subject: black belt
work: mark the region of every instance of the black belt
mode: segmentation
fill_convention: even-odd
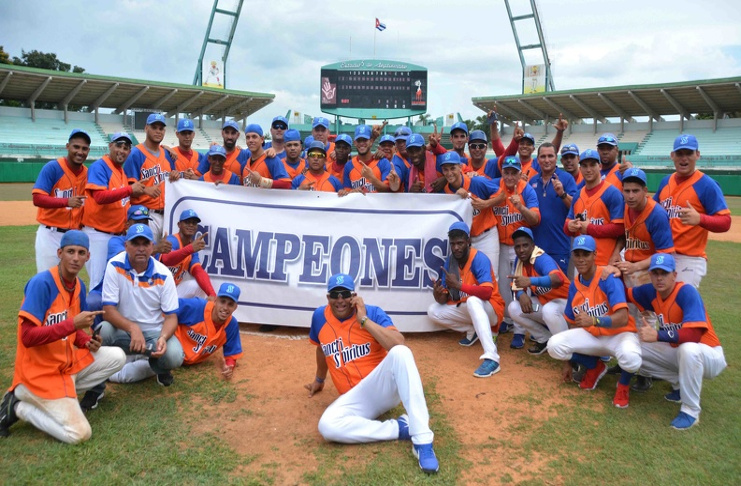
[[[164,210],[149,210],[157,214],[164,215]]]
[[[111,232],[98,229],[93,227],[88,227],[95,230],[96,231],[111,235],[116,236],[121,236],[125,234],[125,232]]]
[[[46,225],[45,224],[45,228],[50,230],[53,231],[61,233],[65,233],[71,230],[70,229],[60,228],[59,228]]]

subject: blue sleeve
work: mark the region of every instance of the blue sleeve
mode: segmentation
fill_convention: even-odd
[[[59,179],[63,174],[63,172],[57,161],[50,161],[43,166],[35,183],[32,189],[38,189],[43,191],[48,195],[52,195],[53,188]]]
[[[344,188],[351,189],[352,189],[352,183],[350,179],[350,174],[352,170],[353,167],[352,160],[348,160],[344,167],[343,178],[343,184]]]
[[[676,302],[683,311],[683,322],[707,322],[707,316],[705,307],[698,291],[698,290],[691,285],[685,283],[676,295]]]
[[[21,310],[33,315],[41,325],[45,325],[45,318],[52,301],[52,293],[57,293],[56,287],[50,274],[47,270],[33,277],[26,285],[24,292],[24,300],[21,306]]]
[[[600,280],[599,285],[600,289],[606,294],[609,305],[612,308],[621,303],[627,303],[625,293],[624,283],[612,275],[610,275],[604,280]],[[594,278],[599,278],[596,274]]]
[[[125,251],[125,242],[123,237],[114,237],[109,239],[108,243],[107,252],[107,262],[109,260],[123,251]]]
[[[713,215],[723,210],[727,210],[728,208],[720,187],[717,182],[705,174],[695,185],[695,189],[699,199],[705,210],[708,215]]]
[[[204,156],[202,158],[199,154],[199,158],[198,171],[202,174],[204,174],[210,170],[210,164],[206,155],[202,155]]]
[[[178,310],[176,311],[177,319],[179,325],[192,326],[203,321],[203,314],[206,302],[205,300],[197,298],[178,298]]]
[[[302,174],[298,174],[292,181],[291,187],[293,190],[297,190],[298,188],[305,179],[305,176]]]
[[[367,314],[370,319],[377,324],[385,328],[394,326],[394,325],[391,319],[380,307],[374,306],[366,306]]]
[[[484,171],[485,174],[492,179],[497,179],[501,178],[501,174],[499,170],[498,163],[498,159],[488,159],[486,163]]]
[[[341,181],[334,176],[332,174],[329,178],[329,182],[331,183],[334,188],[336,192],[338,192],[343,188],[342,185]]]
[[[226,342],[223,347],[223,353],[225,357],[237,355],[242,353],[241,339],[240,334],[239,325],[237,319],[232,316],[230,321],[227,325],[226,330]]]
[[[450,262],[453,254],[449,254],[444,263],[443,268],[448,271],[450,270]],[[437,272],[440,274],[441,284],[444,288],[446,285],[446,281],[445,272]]]
[[[656,297],[656,291],[652,284],[650,283],[628,289],[628,296],[631,302],[633,302],[638,307],[640,311],[648,310],[653,311],[653,301]]]
[[[539,208],[539,202],[535,191],[529,184],[525,185],[525,189],[522,194],[525,207],[529,209],[535,208]]]
[[[81,287],[80,288],[80,309],[83,311],[89,310],[87,308],[87,291],[86,287],[84,283],[81,279],[78,279],[80,283]]]
[[[609,186],[607,190],[603,193],[602,198],[610,213],[610,220],[612,221],[624,218],[624,209],[625,203],[621,193],[618,189],[613,186]]]
[[[132,149],[132,150],[128,158],[124,163],[124,171],[127,177],[130,179],[140,180],[140,176],[141,168],[145,160],[145,155],[136,147]]]
[[[491,263],[488,257],[483,252],[479,251],[475,256],[471,265],[470,269],[474,276],[478,284],[487,283],[492,283],[491,269]]]
[[[541,276],[548,276],[551,272],[555,270],[559,270],[560,268],[557,264],[553,258],[546,254],[543,254],[536,258],[534,265],[534,268],[537,274]]]
[[[564,171],[558,171],[558,177],[561,182],[566,193],[572,196],[572,197],[576,195],[577,191],[577,187],[574,178],[568,172]]]
[[[575,316],[573,312],[573,299],[576,293],[576,287],[574,282],[571,282],[567,298],[567,302],[566,306],[564,310],[564,314],[565,318],[571,322],[575,321]]]
[[[190,273],[190,271],[194,266],[194,265],[202,263],[200,261],[199,253],[198,252],[194,252],[193,254],[192,252],[192,256],[188,270]]]
[[[381,181],[386,181],[390,172],[391,168],[390,162],[385,158],[383,158],[378,161],[378,167],[381,173]]]
[[[251,151],[246,148],[241,148],[236,160],[240,163],[240,170],[239,174],[241,175],[244,171],[245,167],[251,158]]]
[[[87,178],[87,183],[103,187],[108,187],[111,176],[111,172],[108,166],[100,159],[93,163],[89,168]]]
[[[661,181],[653,197],[653,198],[656,202],[660,202],[659,196],[664,187],[667,185],[671,175],[666,175]]]
[[[287,179],[291,180],[285,169],[285,167],[280,159],[276,157],[271,158],[266,158],[265,162],[271,174],[273,180]]]
[[[475,177],[471,179],[469,188],[471,192],[477,196],[482,199],[488,199],[499,190],[499,186],[497,182],[483,177]]]
[[[674,245],[668,213],[659,205],[657,204],[648,217],[646,221],[646,225],[657,250],[665,250],[673,247]]]
[[[309,337],[311,341],[316,343],[320,343],[318,335],[323,327],[326,323],[324,315],[324,311],[327,306],[321,306],[314,311],[312,318]]]
[[[577,192],[573,199],[572,198],[572,203],[570,208],[566,219],[568,219],[573,220],[575,217],[574,212],[574,208],[582,192],[578,191]]]
[[[239,178],[240,177],[233,173],[232,174],[228,182],[228,184],[233,185],[242,185]]]
[[[180,248],[180,244],[177,238],[176,239],[174,235],[169,235],[165,238],[172,244],[172,249],[173,251],[181,249]]]

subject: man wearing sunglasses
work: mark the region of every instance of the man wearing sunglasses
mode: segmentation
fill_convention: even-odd
[[[486,159],[486,154],[488,146],[488,142],[486,134],[481,130],[473,130],[470,135],[468,144],[470,156],[469,165],[464,167],[465,174],[469,177],[483,176],[493,180],[501,177],[496,159]]]
[[[272,121],[270,130],[271,136],[271,141],[265,142],[263,147],[268,155],[268,157],[276,157],[282,160],[285,160],[287,155],[285,144],[286,142],[285,137],[289,128],[288,120],[282,116],[276,116]]]
[[[300,174],[292,181],[292,189],[329,192],[338,192],[343,190],[341,182],[334,176],[325,170],[326,157],[325,145],[319,141],[314,141],[308,149],[307,159],[308,169],[304,173]]]
[[[356,293],[353,279],[350,275],[340,273],[330,276],[328,284],[327,305],[319,307],[313,314],[310,332],[310,342],[316,346],[316,372],[314,380],[305,386],[310,397],[323,390],[328,372],[340,396],[323,412],[318,425],[319,431],[325,440],[343,443],[364,443],[385,440],[411,440],[414,453],[422,470],[427,473],[435,473],[440,469],[432,445],[434,435],[429,426],[429,416],[420,376],[410,349],[404,345],[404,337],[395,327],[389,316],[379,307],[368,305]],[[383,421],[376,420],[378,416],[396,407],[401,401],[407,413],[396,418]]]

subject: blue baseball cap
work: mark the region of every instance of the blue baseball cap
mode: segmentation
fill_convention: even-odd
[[[449,151],[444,154],[440,155],[438,160],[440,165],[451,164],[459,165],[462,163],[460,157],[457,152],[453,151]]]
[[[347,145],[351,147],[353,142],[350,136],[346,134],[343,133],[338,135],[337,136],[335,140],[335,145],[340,142],[346,143]]]
[[[635,182],[640,182],[642,186],[647,186],[647,178],[646,174],[642,169],[633,167],[628,169],[624,174],[622,180],[623,183],[628,182],[632,180]]]
[[[262,137],[264,133],[260,125],[258,124],[250,124],[246,126],[245,130],[245,134],[250,133],[255,133]]]
[[[502,171],[506,168],[513,168],[519,170],[517,171],[521,171],[521,162],[519,158],[515,156],[506,156],[502,164]]]
[[[596,243],[593,237],[588,235],[580,235],[574,238],[572,248],[572,252],[576,250],[584,250],[592,252],[596,252]]]
[[[534,241],[534,237],[533,233],[531,229],[523,226],[523,227],[518,228],[517,230],[513,232],[512,237],[513,239],[517,237],[519,233],[519,236],[525,235],[529,237],[530,239]]]
[[[391,143],[395,143],[395,139],[392,135],[388,134],[385,134],[380,137],[379,141],[379,145],[387,142]]]
[[[617,138],[614,134],[608,133],[606,133],[599,137],[597,144],[597,146],[602,145],[602,144],[614,146],[618,146],[618,142]]]
[[[132,205],[127,212],[127,220],[132,220],[139,221],[148,220],[150,219],[149,210],[148,208],[142,205]]]
[[[217,297],[226,297],[231,299],[237,303],[241,293],[240,288],[235,284],[226,282],[221,284],[217,293]]]
[[[534,136],[530,133],[529,132],[525,132],[521,138],[520,141],[521,142],[524,140],[530,140],[534,146],[535,143],[535,139]]]
[[[469,139],[469,143],[475,140],[480,140],[488,143],[488,139],[484,131],[480,130],[475,130],[470,133]]]
[[[575,144],[568,144],[563,147],[561,151],[561,155],[566,155],[570,154],[574,155],[579,156],[579,150],[577,145]]]
[[[354,136],[354,140],[363,139],[370,139],[371,135],[371,128],[367,125],[358,125],[355,129]]]
[[[304,147],[307,147],[315,140],[313,136],[309,135],[304,140]]]
[[[274,128],[276,123],[281,123],[285,125],[286,129],[289,127],[288,121],[285,117],[281,116],[277,116],[272,120],[271,125],[271,127]]]
[[[236,121],[232,120],[228,120],[223,124],[222,129],[223,130],[227,128],[231,128],[239,132],[240,130],[239,124]]]
[[[141,237],[145,238],[151,242],[155,240],[152,231],[148,225],[143,224],[139,223],[131,226],[128,230],[126,236],[126,241],[131,241],[136,238]]]
[[[151,113],[147,118],[146,125],[150,125],[158,122],[161,123],[166,126],[166,119],[164,115],[160,113]]]
[[[179,221],[182,221],[195,218],[196,219],[197,219],[199,223],[201,220],[193,209],[187,209],[183,211],[182,211],[180,216]]]
[[[425,142],[424,137],[420,134],[413,134],[409,136],[408,137],[406,142],[407,148],[414,147],[423,147],[425,146]]]
[[[112,134],[110,138],[111,143],[113,143],[123,139],[129,142],[129,143],[133,143],[132,139],[131,138],[128,133],[124,132],[117,132],[113,134]]]
[[[88,144],[91,144],[91,138],[89,134],[85,131],[81,129],[73,129],[71,132],[69,138],[68,136],[68,141],[74,138],[79,137],[77,138],[82,137],[87,139]]]
[[[465,233],[467,234],[465,235],[470,235],[470,230],[468,226],[465,222],[459,221],[457,221],[452,224],[449,228],[448,233],[449,234],[454,231],[461,231]]]
[[[313,141],[307,148],[307,155],[313,151],[320,151],[324,154],[326,154],[326,148],[324,143],[320,141]]]
[[[337,288],[341,288],[353,291],[355,290],[354,281],[352,277],[349,274],[340,273],[332,275],[329,279],[328,284],[328,291],[331,291]]]
[[[76,246],[80,246],[89,249],[89,238],[87,234],[79,230],[70,230],[64,233],[60,242],[60,248],[73,245]]]
[[[319,126],[323,126],[325,128],[329,129],[330,123],[328,119],[324,117],[315,117],[312,122],[312,128],[315,128]]]
[[[699,144],[697,139],[694,135],[688,134],[682,134],[676,138],[674,142],[673,151],[684,149],[695,151],[699,150]]]
[[[214,156],[220,156],[226,158],[227,155],[226,150],[223,146],[219,145],[212,145],[207,153],[207,157]]]
[[[674,259],[673,255],[665,253],[658,253],[651,256],[650,262],[649,271],[656,269],[660,269],[669,272],[674,272],[676,269],[675,259]]]
[[[193,120],[185,118],[178,121],[176,132],[190,131],[194,131],[194,124]]]
[[[285,132],[284,137],[284,143],[292,142],[297,141],[301,142],[300,133],[298,130],[294,129],[290,129]]]
[[[461,130],[468,135],[469,131],[467,125],[463,122],[455,122],[451,127],[450,131],[451,135],[455,130]]]
[[[404,126],[397,128],[397,129],[394,134],[395,140],[395,141],[399,141],[402,140],[406,142],[409,136],[413,134],[410,128],[405,126]]]
[[[592,149],[587,149],[581,153],[580,158],[580,164],[584,163],[587,160],[595,160],[599,162],[601,161],[599,154],[596,150]]]

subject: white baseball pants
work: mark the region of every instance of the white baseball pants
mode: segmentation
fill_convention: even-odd
[[[574,328],[554,335],[549,339],[547,349],[552,358],[565,361],[572,358],[573,353],[577,353],[592,356],[614,356],[623,370],[632,373],[637,372],[641,366],[641,347],[636,333],[630,332],[624,332],[610,336],[594,336],[582,328]]]
[[[676,280],[690,284],[698,290],[702,279],[707,274],[707,262],[705,258],[699,257],[694,257],[676,254],[674,256],[676,266],[677,276]]]
[[[497,275],[497,279],[499,291],[505,303],[504,311],[506,317],[511,319],[511,315],[508,312],[509,305],[513,300],[511,288],[512,281],[507,276],[514,274],[514,264],[516,257],[514,246],[501,243],[499,245],[499,259]],[[525,334],[524,328],[513,322],[513,332],[516,334]]]
[[[498,324],[499,319],[489,301],[484,302],[478,297],[470,296],[467,301],[458,305],[453,305],[434,303],[427,309],[428,316],[436,323],[453,330],[467,333],[476,332],[484,351],[480,359],[490,359],[499,363],[500,359],[490,326]]]
[[[568,330],[568,325],[563,315],[566,304],[566,299],[555,299],[541,306],[538,311],[527,314],[522,313],[522,309],[519,301],[515,299],[509,304],[509,313],[513,321],[526,330],[529,331],[533,339],[538,343],[544,343],[550,339],[552,335]],[[538,298],[530,295],[531,303],[540,305]]]
[[[61,241],[63,234],[54,230],[49,229],[44,225],[39,225],[36,235],[35,244],[35,250],[37,273],[40,273],[58,265],[60,260],[57,255],[57,251],[60,247]]]
[[[471,243],[472,247],[484,253],[489,259],[496,277],[500,274],[498,269],[500,249],[499,248],[499,240],[497,227],[495,224],[491,229],[471,238]]]
[[[108,242],[113,236],[113,235],[99,231],[91,227],[85,226],[82,231],[89,237],[89,244],[90,258],[85,264],[86,269],[89,277],[89,288],[93,288],[103,280],[104,275],[107,263]]]

